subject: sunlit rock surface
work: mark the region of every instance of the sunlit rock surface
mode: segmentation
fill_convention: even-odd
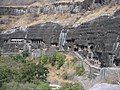
[[[100,83],[102,84],[96,84],[90,89],[88,90],[120,90],[120,85],[116,85],[104,83]]]
[[[120,68],[116,68],[112,67],[113,68],[102,68],[100,72],[100,80],[104,80],[102,81],[110,83],[115,83],[120,82]]]

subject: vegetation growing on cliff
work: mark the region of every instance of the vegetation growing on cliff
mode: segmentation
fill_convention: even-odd
[[[83,86],[77,83],[71,84],[72,83],[67,83],[63,85],[59,90],[84,90],[84,88],[82,87]]]
[[[17,88],[22,88],[23,86],[23,90],[27,90],[34,88],[36,90],[51,90],[48,83],[49,80],[46,79],[50,78],[48,76],[50,72],[49,68],[53,68],[57,70],[54,72],[51,71],[51,73],[56,73],[56,76],[64,80],[70,79],[74,75],[73,72],[72,68],[74,69],[73,67],[76,61],[76,58],[75,60],[71,58],[69,62],[67,61],[66,60],[66,55],[64,55],[58,52],[56,52],[51,55],[52,56],[42,55],[41,57],[31,60],[33,59],[28,58],[28,55],[24,54],[26,55],[20,54],[22,55],[14,55],[3,57],[2,55],[0,58],[0,88],[4,90],[20,90]],[[67,68],[69,69],[71,66],[72,65],[73,65],[70,72],[68,70],[67,72]],[[61,72],[63,69],[64,71],[61,74]],[[69,63],[69,66],[65,64]],[[65,73],[66,71],[66,75]],[[71,74],[70,73],[71,72],[72,72]],[[66,77],[68,78],[65,78]],[[28,88],[29,86],[29,89]]]

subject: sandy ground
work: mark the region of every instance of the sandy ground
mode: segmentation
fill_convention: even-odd
[[[68,54],[66,55],[65,64],[58,70],[54,67],[53,67],[50,65],[48,65],[49,69],[48,67],[49,71],[49,74],[47,79],[50,83],[55,84],[60,84],[67,83],[70,82],[68,83],[74,82],[70,80],[66,80],[62,78],[62,75],[65,73],[70,74],[68,73],[75,72],[74,67],[72,64],[74,64],[70,61],[74,58],[72,55]]]

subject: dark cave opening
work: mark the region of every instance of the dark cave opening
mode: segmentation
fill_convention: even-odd
[[[102,4],[102,1],[104,0],[95,0],[95,3],[98,3]]]

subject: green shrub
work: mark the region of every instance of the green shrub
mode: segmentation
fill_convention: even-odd
[[[12,71],[8,68],[4,66],[5,67],[0,67],[0,88],[4,82],[9,82],[13,79],[13,75]]]
[[[68,74],[69,73],[65,72],[62,74],[62,78],[66,80],[68,79]]]
[[[22,67],[20,71],[19,80],[22,82],[33,82],[36,78],[38,82],[40,79],[42,81],[46,81],[47,76],[48,72],[47,68],[40,64],[36,65],[36,64],[31,62],[27,62],[26,65],[25,63],[23,67]]]
[[[40,62],[42,65],[46,65],[48,63],[49,57],[48,59],[47,55],[42,55],[40,58]]]
[[[56,69],[60,69],[60,67],[64,64],[65,60],[65,56],[58,52],[55,52],[52,57],[51,62],[53,67],[54,65],[58,68]]]
[[[28,51],[24,51],[23,53],[22,51],[22,56],[25,58],[29,57],[30,53]]]
[[[71,60],[73,63],[74,64],[79,60],[75,57],[72,59]]]
[[[35,90],[52,90],[48,83],[42,82],[40,82],[37,86]]]
[[[52,90],[48,83],[44,82],[39,82],[39,84],[30,83],[26,82],[28,83],[20,83],[12,81],[13,82],[5,83],[3,84],[1,88],[0,86],[0,90]]]
[[[77,66],[76,69],[76,74],[79,76],[83,75],[85,71],[84,67],[83,66],[82,64],[81,66]]]
[[[37,85],[36,85],[32,83],[23,83],[25,84],[21,83],[20,83],[12,81],[13,82],[5,83],[3,85],[0,89],[1,90],[35,90],[35,89]]]
[[[84,90],[83,86],[79,84],[75,83],[76,84],[67,83],[63,85],[59,90]]]
[[[28,83],[28,82],[24,84],[19,84],[19,88],[22,88],[20,89],[19,90],[23,89],[21,90],[35,90],[35,89],[37,85],[33,83]]]
[[[4,90],[18,90],[19,88],[19,83],[17,82],[12,81],[14,82],[5,83],[3,84],[2,89],[4,88]]]
[[[9,56],[13,59],[11,60],[15,60],[16,62],[20,62],[25,63],[26,62],[25,57],[21,56],[23,55],[18,54],[18,55]]]

